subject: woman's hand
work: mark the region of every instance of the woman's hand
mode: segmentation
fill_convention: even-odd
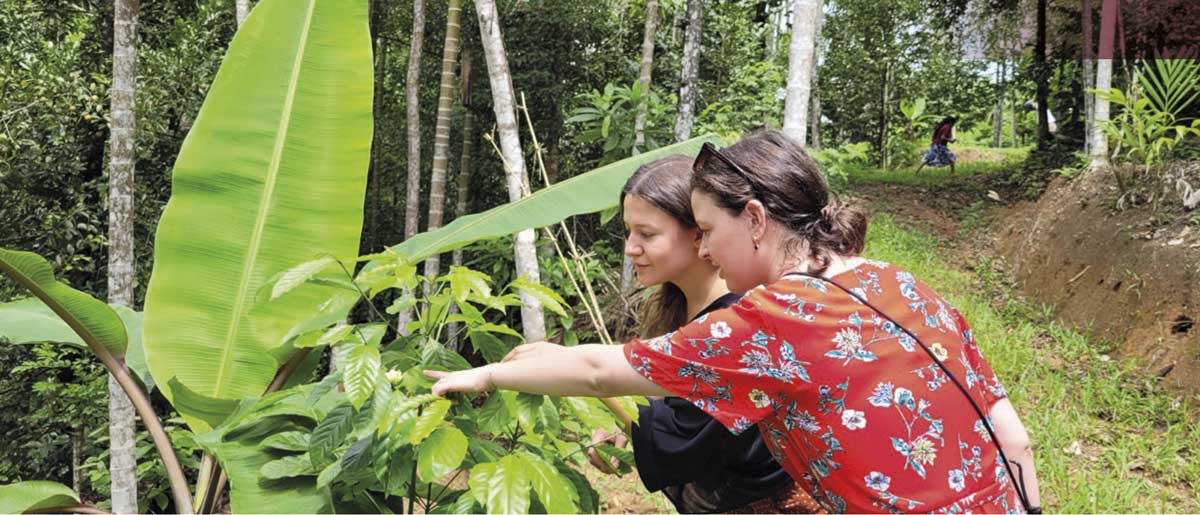
[[[506,362],[544,356],[559,352],[565,349],[563,346],[548,342],[543,341],[520,345],[511,350],[500,362]]]
[[[432,393],[441,396],[451,392],[485,392],[494,388],[490,366],[476,368],[453,372],[427,370],[423,371],[426,376],[436,380],[432,388]]]
[[[607,443],[619,447],[623,447],[627,444],[628,440],[625,434],[619,431],[609,432],[602,429],[596,429],[593,434],[591,445],[586,452],[589,462],[595,467],[605,473],[612,474],[616,474],[616,470],[620,463],[616,457],[610,457],[608,463],[601,457],[594,446]]]

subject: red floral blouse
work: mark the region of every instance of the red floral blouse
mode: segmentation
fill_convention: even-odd
[[[965,397],[913,338],[841,289],[825,281],[803,276],[788,276],[772,284],[753,289],[737,304],[701,317],[674,332],[648,340],[633,340],[625,345],[625,355],[632,366],[650,380],[699,406],[735,433],[757,424],[774,456],[795,480],[810,486],[812,494],[829,512],[1024,512],[994,444]],[[971,394],[985,413],[1006,394],[973,338],[966,320],[935,292],[901,268],[883,262],[869,261],[831,278],[874,305],[920,338]]]

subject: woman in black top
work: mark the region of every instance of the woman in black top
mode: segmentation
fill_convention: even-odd
[[[735,436],[699,408],[676,396],[660,399],[651,399],[648,406],[639,407],[639,420],[630,430],[639,477],[649,491],[664,491],[680,513],[750,512],[811,513],[821,510],[803,490],[793,487],[793,481],[771,456],[756,427]],[[628,233],[624,252],[633,260],[639,284],[646,286],[661,285],[644,317],[643,334],[664,334],[705,313],[733,304],[740,297],[729,292],[716,267],[696,254],[701,237],[690,210],[690,179],[693,159],[675,155],[644,165],[629,179],[622,192],[623,219]],[[593,463],[603,470],[605,464],[592,450],[588,454]]]

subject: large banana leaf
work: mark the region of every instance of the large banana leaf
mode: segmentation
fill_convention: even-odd
[[[526,229],[547,226],[561,221],[571,216],[601,211],[617,205],[620,192],[628,178],[643,164],[672,155],[695,156],[705,141],[720,147],[721,141],[717,136],[707,135],[644,153],[598,168],[545,188],[515,202],[505,204],[483,212],[461,217],[439,229],[418,234],[391,249],[413,261],[422,260],[429,255],[448,251],[479,240],[511,234]]]
[[[263,394],[280,363],[272,354],[291,327],[312,315],[329,294],[314,285],[301,286],[273,302],[259,302],[258,291],[272,275],[323,254],[353,260],[358,248],[372,132],[372,62],[366,0],[263,0],[237,32],[175,164],[171,197],[157,230],[155,264],[146,296],[144,337],[148,366],[166,398],[178,402],[168,381],[174,378],[205,397],[230,400]],[[194,431],[209,429],[201,419],[185,417]]]
[[[44,303],[35,298],[27,298],[11,302],[0,304],[0,338],[15,344],[23,344],[48,342],[72,345],[82,348],[87,348],[87,344],[62,318]],[[146,367],[142,345],[143,314],[120,305],[110,305],[122,321],[127,334],[126,364],[149,391],[153,389],[154,383]]]
[[[72,508],[80,505],[77,495],[68,487],[58,483],[47,481],[28,481],[0,486],[0,513],[14,514],[35,511],[58,512],[66,512],[66,508]]]
[[[0,271],[7,275],[39,299],[78,336],[78,342],[85,343],[97,354],[108,353],[118,360],[125,354],[127,341],[126,329],[120,317],[108,305],[86,294],[57,281],[49,264],[46,260],[34,253],[0,249]],[[24,304],[22,310],[23,318],[36,317],[44,321],[48,314],[42,311],[40,315],[32,315],[30,304]],[[13,329],[16,339],[24,339],[28,337],[29,330],[23,323]],[[60,327],[53,332],[56,337],[65,337]]]

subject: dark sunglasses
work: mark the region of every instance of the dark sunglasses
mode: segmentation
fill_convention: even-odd
[[[755,182],[751,179],[749,174],[739,165],[724,155],[711,144],[706,142],[702,146],[700,151],[693,163],[693,172],[705,168],[714,156],[719,161],[731,169],[741,177],[749,186],[755,199],[763,200],[764,196]]]

